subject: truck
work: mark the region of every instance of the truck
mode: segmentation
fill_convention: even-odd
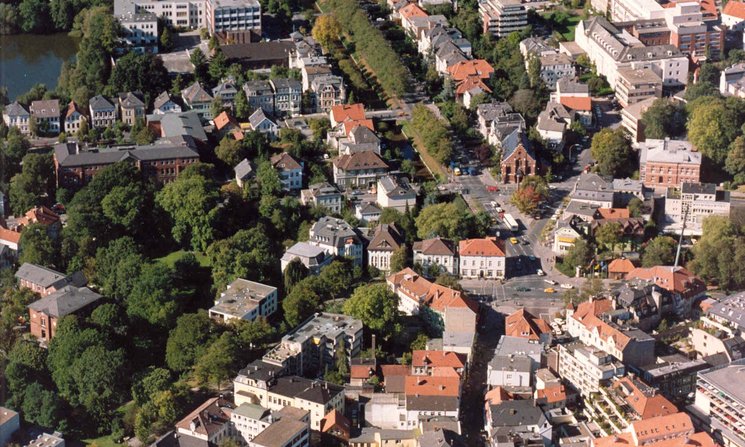
[[[518,223],[512,215],[510,214],[505,213],[503,217],[503,221],[505,225],[509,230],[513,232],[517,232],[519,230],[519,226]]]

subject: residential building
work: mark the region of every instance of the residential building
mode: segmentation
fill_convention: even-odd
[[[14,127],[20,130],[22,134],[27,135],[29,134],[29,128],[30,114],[23,105],[17,101],[5,106],[3,110],[3,121],[9,128]]]
[[[428,16],[425,10],[415,3],[410,3],[400,9],[398,13],[401,19],[402,28],[414,38],[414,40],[418,40],[417,38],[415,25],[413,23],[416,18],[427,18]]]
[[[457,249],[452,241],[437,237],[436,238],[413,242],[413,262],[422,266],[423,271],[428,272],[435,266],[440,272],[445,272],[451,275],[458,276],[459,266]]]
[[[176,430],[178,434],[192,439],[197,442],[201,441],[206,444],[218,444],[232,437],[232,425],[230,422],[230,414],[235,406],[221,397],[214,397],[208,399],[176,424]]]
[[[145,115],[145,104],[141,98],[139,97],[137,93],[129,92],[121,93],[118,96],[121,120],[126,124],[133,126],[139,119],[144,121]]]
[[[67,275],[42,266],[29,263],[23,263],[15,274],[17,280],[20,288],[25,288],[29,289],[43,297],[47,296],[69,285],[77,287],[81,287],[85,286],[87,282],[82,272],[77,272],[71,275]]]
[[[467,239],[459,242],[459,250],[460,266],[459,271],[461,278],[487,278],[492,279],[505,278],[505,273],[506,255],[502,240],[495,238],[482,238],[478,239]]]
[[[310,444],[310,426],[309,411],[297,409],[287,405],[286,407],[272,415],[272,423],[260,433],[248,442],[248,447],[308,447]]]
[[[114,4],[114,15],[119,16],[129,13],[136,13],[149,12],[164,20],[171,28],[207,28],[211,34],[220,33],[235,39],[245,40],[245,34],[251,32],[261,35],[261,8],[259,2],[255,0],[239,1],[231,0],[170,0],[166,1],[144,0],[117,0]]]
[[[646,46],[662,45],[670,43],[670,37],[671,33],[665,18],[655,18],[651,19],[643,19],[620,22],[614,22],[615,26],[626,31]]]
[[[549,40],[538,37],[528,37],[520,42],[519,47],[525,63],[526,71],[528,68],[530,63],[530,59],[534,57],[538,57],[554,55],[558,52],[556,48],[550,44]]]
[[[501,142],[502,155],[500,164],[501,174],[501,179],[503,183],[514,183],[519,184],[526,176],[535,175],[537,172],[537,159],[526,134],[521,129],[516,128]]]
[[[380,139],[375,133],[372,120],[367,119],[362,122],[346,122],[342,125],[343,130],[337,143],[340,155],[350,155],[357,152],[370,151],[380,154],[381,150],[381,143]]]
[[[490,79],[494,73],[494,69],[486,60],[480,59],[466,59],[453,64],[447,67],[447,74],[454,83],[456,88],[455,93],[456,99],[464,103],[465,107],[470,107],[470,103],[466,98],[468,95],[473,96],[480,93],[491,93],[491,89],[484,83]]]
[[[164,1],[142,0],[118,0],[114,2],[114,15],[119,16],[130,14],[149,12],[164,20],[170,27],[177,28],[207,28],[206,15],[206,9],[209,2],[204,0],[176,0]]]
[[[614,201],[614,192],[612,188],[612,184],[597,174],[593,173],[582,173],[577,181],[571,194],[572,201],[579,203],[584,203],[602,208],[612,208]]]
[[[60,432],[55,431],[55,432],[50,434],[45,432],[39,435],[23,447],[65,447],[66,445],[65,440]]]
[[[616,360],[609,354],[600,349],[595,348],[578,341],[567,344],[558,344],[556,348],[558,352],[558,375],[584,397],[599,392],[601,388],[609,386],[612,380],[617,377],[622,377],[625,373],[624,365]]]
[[[387,175],[378,179],[377,184],[377,204],[383,208],[393,208],[401,212],[408,210],[412,210],[416,205],[416,192],[410,184],[406,177],[396,177]]]
[[[212,98],[219,98],[222,102],[223,107],[230,109],[232,109],[234,105],[234,99],[238,92],[235,80],[230,75],[226,78],[223,78],[212,90]]]
[[[536,125],[536,129],[541,137],[545,142],[549,149],[555,152],[560,152],[563,150],[565,134],[572,122],[572,116],[566,108],[560,102],[549,101],[546,106],[545,110],[539,114]]]
[[[727,331],[733,334],[741,335],[745,334],[745,293],[739,292],[726,296],[711,304],[706,311],[706,316],[701,320],[712,320],[713,324],[707,322],[718,329]]]
[[[274,423],[275,419],[279,412],[274,412],[257,404],[243,403],[235,407],[230,414],[230,419],[233,426],[233,429],[244,443],[248,443]],[[297,410],[290,407],[284,407],[287,409]],[[307,412],[299,411],[308,416]]]
[[[529,340],[547,342],[552,330],[549,325],[544,319],[536,317],[523,308],[509,315],[505,320],[505,335],[515,337],[526,338]]]
[[[236,182],[239,187],[243,188],[248,181],[255,176],[254,168],[248,159],[244,158],[234,169]]]
[[[252,109],[261,109],[265,112],[270,114],[274,113],[274,92],[269,81],[263,80],[253,80],[245,83],[243,87],[245,93],[250,107]]]
[[[391,269],[391,259],[395,251],[405,247],[403,236],[395,224],[382,224],[377,226],[372,238],[367,247],[368,265],[374,267],[383,272],[389,272]]]
[[[661,78],[652,70],[648,68],[622,68],[618,70],[618,82],[616,88],[616,98],[621,106],[624,107],[637,103],[649,98],[660,98],[662,94],[663,83]]]
[[[363,427],[359,436],[349,439],[349,447],[387,447],[391,446],[402,447],[418,447],[416,434],[416,430],[378,429],[370,427]]]
[[[60,119],[61,113],[58,99],[54,99],[52,100],[41,100],[33,101],[30,106],[29,109],[31,117],[36,120],[37,132],[40,134],[46,134],[57,135],[61,130]]]
[[[593,444],[597,447],[636,447],[647,446],[651,447],[678,446],[687,446],[714,447],[718,444],[705,432],[694,433],[693,422],[688,414],[680,412],[674,414],[632,422],[623,432],[595,438]]]
[[[450,373],[454,372],[461,377],[465,371],[466,365],[466,356],[454,352],[431,350],[415,350],[412,352],[411,369],[411,374],[415,376],[439,376],[445,373]]]
[[[626,31],[618,28],[602,17],[597,16],[580,22],[576,28],[575,41],[587,54],[591,61],[595,64],[598,74],[604,75],[614,90],[618,88],[619,77],[618,70],[622,68],[648,68],[663,80],[663,87],[670,88],[675,88],[688,84],[688,59],[681,51],[673,45],[664,45],[644,46],[641,42]],[[654,4],[659,6],[656,2],[646,1]]]
[[[571,248],[575,245],[576,241],[582,239],[582,234],[571,221],[559,221],[553,233],[553,242],[552,249],[555,254],[559,256],[566,255]]]
[[[722,25],[726,26],[728,30],[737,31],[742,31],[745,26],[745,3],[738,1],[734,1],[727,3],[722,10],[721,17],[721,21]]]
[[[86,287],[79,287],[68,285],[28,305],[30,333],[40,341],[47,344],[56,334],[58,321],[64,316],[87,310],[103,297]]]
[[[319,219],[311,228],[309,232],[309,243],[319,247],[336,256],[347,257],[351,258],[356,266],[362,266],[363,249],[361,240],[357,233],[346,221],[332,217],[327,216]]]
[[[382,211],[375,203],[371,202],[363,202],[355,204],[355,217],[360,220],[361,223],[374,223],[378,221],[381,215]]]
[[[683,267],[665,266],[657,266],[648,268],[636,268],[627,274],[627,280],[641,280],[655,285],[666,292],[671,297],[670,312],[680,318],[686,318],[690,313],[692,304],[698,299],[704,296],[706,290],[706,286],[705,282]]]
[[[357,103],[353,104],[342,104],[334,106],[329,110],[329,120],[332,128],[336,128],[338,125],[348,121],[355,122],[360,122],[366,119],[364,105],[361,103]]]
[[[348,443],[352,429],[351,425],[351,421],[338,411],[334,409],[327,414],[322,421],[320,430],[322,438],[322,442],[339,442]],[[350,375],[355,376],[354,364]],[[364,379],[369,379],[369,376]]]
[[[293,191],[302,189],[303,181],[303,162],[299,162],[286,152],[282,153],[271,157],[271,165],[279,172],[283,190]]]
[[[716,184],[682,182],[680,188],[670,187],[666,190],[664,214],[666,232],[681,233],[684,224],[687,234],[701,235],[703,230],[703,220],[710,215],[729,216],[730,212],[730,196],[728,191],[717,191]]]
[[[370,188],[376,185],[379,178],[384,177],[388,172],[389,166],[379,155],[372,151],[362,151],[353,153],[349,155],[342,155],[333,160],[333,169],[334,183],[341,189]]]
[[[695,60],[719,59],[724,49],[725,30],[721,26],[706,18],[704,9],[699,1],[679,1],[669,8],[665,8],[665,17],[667,26],[670,30],[670,43],[676,47],[685,55],[691,56]],[[717,18],[719,11],[714,7],[714,18]]]
[[[642,121],[643,113],[653,105],[657,98],[651,97],[626,107],[621,110],[621,123],[623,128],[627,131],[631,138],[632,142],[639,142],[645,140],[644,129],[644,125]]]
[[[175,144],[186,145],[198,149],[206,146],[208,142],[207,135],[201,123],[201,119],[196,111],[191,110],[186,112],[159,114],[152,114],[147,116],[147,125],[151,129],[162,139],[161,143],[167,142],[171,142]]]
[[[278,79],[271,79],[270,82],[274,91],[274,108],[276,113],[294,116],[300,114],[301,110],[302,94],[302,84],[299,80],[287,78],[280,78]]]
[[[684,403],[691,396],[695,395],[696,387],[697,374],[711,366],[703,359],[690,359],[686,356],[682,355],[666,356],[658,358],[656,363],[641,368],[639,372],[640,377],[648,384],[658,390],[659,393],[674,402]],[[692,331],[699,331],[697,328]]]
[[[237,34],[239,35],[247,31],[260,35],[262,31],[261,6],[258,0],[208,0],[208,5],[205,10],[206,14],[206,22],[211,33],[219,33],[229,35]]]
[[[237,141],[241,141],[244,137],[243,132],[236,118],[229,114],[228,111],[223,111],[213,119],[215,133],[218,140],[221,140],[228,136]],[[261,112],[261,109],[257,109],[257,112]]]
[[[14,265],[17,260],[21,236],[20,232],[6,229],[0,226],[0,267],[4,268],[8,268]]]
[[[319,274],[321,269],[332,262],[334,257],[330,255],[322,248],[306,242],[299,242],[287,249],[281,259],[281,269],[283,272],[289,263],[297,259],[308,269],[309,273],[315,275]]]
[[[567,312],[567,332],[586,344],[602,350],[611,355],[626,365],[639,366],[647,365],[654,362],[654,348],[655,340],[645,332],[632,327],[622,326],[605,319],[604,314],[614,310],[611,302],[606,299],[597,299],[581,303],[575,311]]]
[[[301,190],[300,200],[303,205],[308,206],[322,207],[332,213],[341,213],[342,208],[344,201],[344,197],[336,187],[327,182],[310,185],[308,189]]]
[[[487,367],[487,378],[486,382],[490,389],[497,387],[508,387],[512,388],[519,387],[530,387],[532,382],[531,378],[533,374],[532,362],[530,358],[522,356],[503,356],[495,355],[489,363]]]
[[[81,152],[77,143],[63,143],[55,145],[53,154],[56,173],[57,186],[75,189],[84,186],[100,171],[110,165],[123,160],[131,160],[144,176],[153,178],[160,183],[167,183],[174,180],[187,166],[199,161],[199,154],[190,147],[164,144],[157,144],[124,148],[96,149]]]
[[[245,39],[241,37],[235,41],[247,43],[240,43],[221,45],[220,47],[227,60],[228,65],[237,64],[241,66],[244,70],[268,70],[273,66],[288,66],[289,58],[295,46],[294,42],[287,40],[257,41],[248,43],[249,39]]]
[[[678,188],[684,183],[699,183],[702,161],[702,154],[694,149],[691,143],[684,140],[672,140],[668,139],[660,140],[648,139],[637,144],[639,155],[639,178],[645,187],[654,188]]]
[[[87,122],[88,118],[84,115],[84,110],[79,107],[74,101],[70,101],[70,102],[65,113],[64,128],[64,132],[71,136],[79,131],[83,122]]]
[[[555,90],[557,81],[563,78],[572,78],[576,75],[573,63],[569,56],[556,52],[554,53],[539,56],[540,66],[540,76],[546,85],[550,90]]]
[[[213,119],[212,115],[211,106],[214,98],[203,88],[201,84],[197,81],[185,89],[181,92],[183,103],[187,108],[196,112],[201,119],[208,120]]]
[[[106,98],[98,94],[89,100],[89,109],[92,128],[105,128],[113,125],[117,118],[117,107]]]
[[[177,113],[181,113],[182,109],[180,105],[173,100],[168,91],[164,91],[154,100],[153,109],[153,113],[156,114]]]
[[[485,429],[491,445],[495,446],[510,442],[514,445],[541,445],[547,447],[552,444],[552,427],[542,410],[531,400],[515,400],[505,401],[498,404],[490,404],[486,406],[485,423]]]
[[[122,31],[121,38],[124,46],[139,54],[146,53],[158,53],[159,38],[158,25],[158,18],[156,15],[146,11],[140,12],[135,12],[131,11],[116,17],[120,23]]]
[[[310,89],[313,93],[314,107],[317,112],[328,112],[333,106],[343,104],[346,100],[346,87],[343,78],[339,76],[328,74],[324,74],[314,77],[310,84]]]
[[[612,260],[608,265],[608,272],[609,278],[617,280],[621,280],[625,279],[628,274],[636,267],[632,261],[626,258],[618,258]]]
[[[325,415],[332,410],[344,411],[344,388],[321,380],[312,380],[297,376],[274,377],[265,382],[257,383],[244,373],[250,372],[242,369],[234,380],[234,388],[235,404],[251,403],[260,405],[271,410],[278,411],[287,406],[292,407],[310,412],[310,425],[312,430],[318,431]]]
[[[248,120],[252,130],[265,134],[271,140],[276,139],[279,135],[279,127],[276,122],[267,117],[267,116],[263,109],[259,108],[251,114]]]
[[[528,26],[527,13],[527,8],[518,0],[479,0],[479,11],[481,18],[483,33],[488,33],[495,37],[504,37],[509,34],[516,31],[520,31]]]
[[[635,421],[645,420],[667,416],[678,413],[677,407],[662,395],[635,376],[628,376],[615,380],[610,387],[601,388],[595,399],[587,406],[595,421],[604,421],[618,432]],[[624,411],[616,411],[616,404]]]
[[[726,447],[740,446],[745,445],[745,430],[742,426],[742,415],[745,408],[745,392],[741,385],[741,377],[745,368],[745,359],[741,359],[722,367],[716,367],[705,371],[699,372],[696,389],[695,402],[693,408],[689,408],[694,415],[703,422],[706,430],[712,434],[717,442]]]
[[[18,413],[8,408],[0,406],[0,445],[8,445],[12,437],[20,428],[20,418]]]
[[[277,288],[259,283],[239,278],[227,285],[226,291],[221,293],[214,306],[208,312],[210,317],[220,322],[226,323],[232,320],[241,320],[252,321],[260,317],[269,317],[277,310],[278,302]]]

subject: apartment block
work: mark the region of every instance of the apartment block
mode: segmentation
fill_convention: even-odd
[[[730,196],[728,191],[718,191],[715,184],[683,182],[680,188],[670,187],[666,190],[664,216],[665,221],[664,225],[665,231],[679,233],[685,224],[687,234],[701,235],[703,230],[703,222],[705,218],[712,215],[729,216],[730,212]]]
[[[656,139],[648,139],[643,142],[637,143],[640,164],[639,177],[644,186],[651,188],[671,188],[679,187],[683,183],[699,183],[702,161],[702,156],[700,152],[694,151],[691,143],[684,140]]]
[[[209,309],[209,316],[217,321],[226,323],[232,320],[241,320],[252,321],[260,317],[268,317],[276,311],[278,306],[278,297],[277,288],[259,283],[239,278],[229,284],[226,291],[221,293],[214,306]]]
[[[167,0],[163,1],[155,0],[115,0],[114,5],[114,15],[121,16],[132,14],[150,13],[165,21],[168,25],[174,28],[206,28],[212,33],[224,33],[229,34],[250,31],[261,35],[261,6],[257,0]]]
[[[495,37],[503,37],[513,32],[521,30],[528,26],[527,13],[527,9],[523,3],[519,0],[479,0],[479,12],[481,16],[483,32],[488,33]]]
[[[745,372],[745,358],[722,367],[714,368],[699,373],[696,390],[695,403],[690,409],[692,413],[701,419],[708,432],[712,434],[717,442],[726,447],[740,447],[745,445],[745,422],[742,417],[745,412],[745,389],[742,385]]]
[[[558,352],[558,374],[565,380],[578,392],[584,396],[599,392],[600,388],[608,386],[614,377],[622,377],[625,373],[625,367],[611,355],[601,350],[577,341],[567,344],[559,344],[556,348]]]
[[[459,250],[460,266],[459,271],[462,278],[486,278],[490,279],[505,278],[506,255],[503,241],[495,238],[480,238],[463,240],[459,242]]]
[[[616,97],[620,105],[624,107],[637,103],[649,98],[660,98],[662,95],[662,79],[650,69],[646,68],[633,69],[631,68],[623,68],[618,70],[618,81],[616,89]]]
[[[319,247],[336,256],[344,256],[352,258],[356,266],[362,266],[363,250],[362,242],[356,231],[344,220],[327,216],[320,219],[313,225],[309,231],[309,243]]]

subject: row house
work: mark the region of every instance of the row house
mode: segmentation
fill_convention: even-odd
[[[145,104],[140,94],[138,93],[126,92],[128,93],[120,93],[118,97],[121,116],[121,120],[127,125],[132,126],[139,120],[144,120],[145,116]]]
[[[172,98],[168,91],[164,91],[154,100],[153,107],[153,114],[161,115],[169,113],[181,113],[182,109],[180,105],[176,102]]]
[[[70,101],[70,102],[65,113],[64,126],[64,131],[69,135],[76,133],[81,129],[83,122],[87,123],[88,119],[83,109],[78,106],[74,101]]]
[[[362,151],[353,153],[349,155],[342,155],[333,160],[333,172],[334,182],[341,190],[361,188],[367,189],[375,186],[378,180],[389,172],[389,166],[378,154],[373,151]]]
[[[97,149],[81,151],[77,143],[63,143],[55,145],[53,156],[56,174],[56,182],[58,187],[77,189],[87,184],[98,172],[115,163],[125,161],[133,163],[145,177],[153,178],[160,183],[166,183],[172,181],[188,166],[199,161],[199,154],[194,150],[186,146],[159,144],[112,149]]]
[[[674,188],[679,187],[684,183],[696,183],[700,180],[702,161],[702,154],[694,149],[690,142],[683,140],[673,140],[667,139],[650,139],[636,144],[639,155],[639,178],[645,187],[654,188]]]
[[[20,130],[21,134],[28,135],[30,131],[29,129],[30,114],[24,106],[17,101],[5,106],[3,110],[3,121],[7,127],[14,127]]]

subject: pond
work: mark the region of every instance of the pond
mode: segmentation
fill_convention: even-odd
[[[19,95],[26,92],[36,83],[43,83],[50,89],[55,89],[63,62],[73,58],[77,50],[78,41],[64,33],[44,35],[37,35],[25,34],[0,36],[0,85],[8,87],[8,96],[12,101]]]

